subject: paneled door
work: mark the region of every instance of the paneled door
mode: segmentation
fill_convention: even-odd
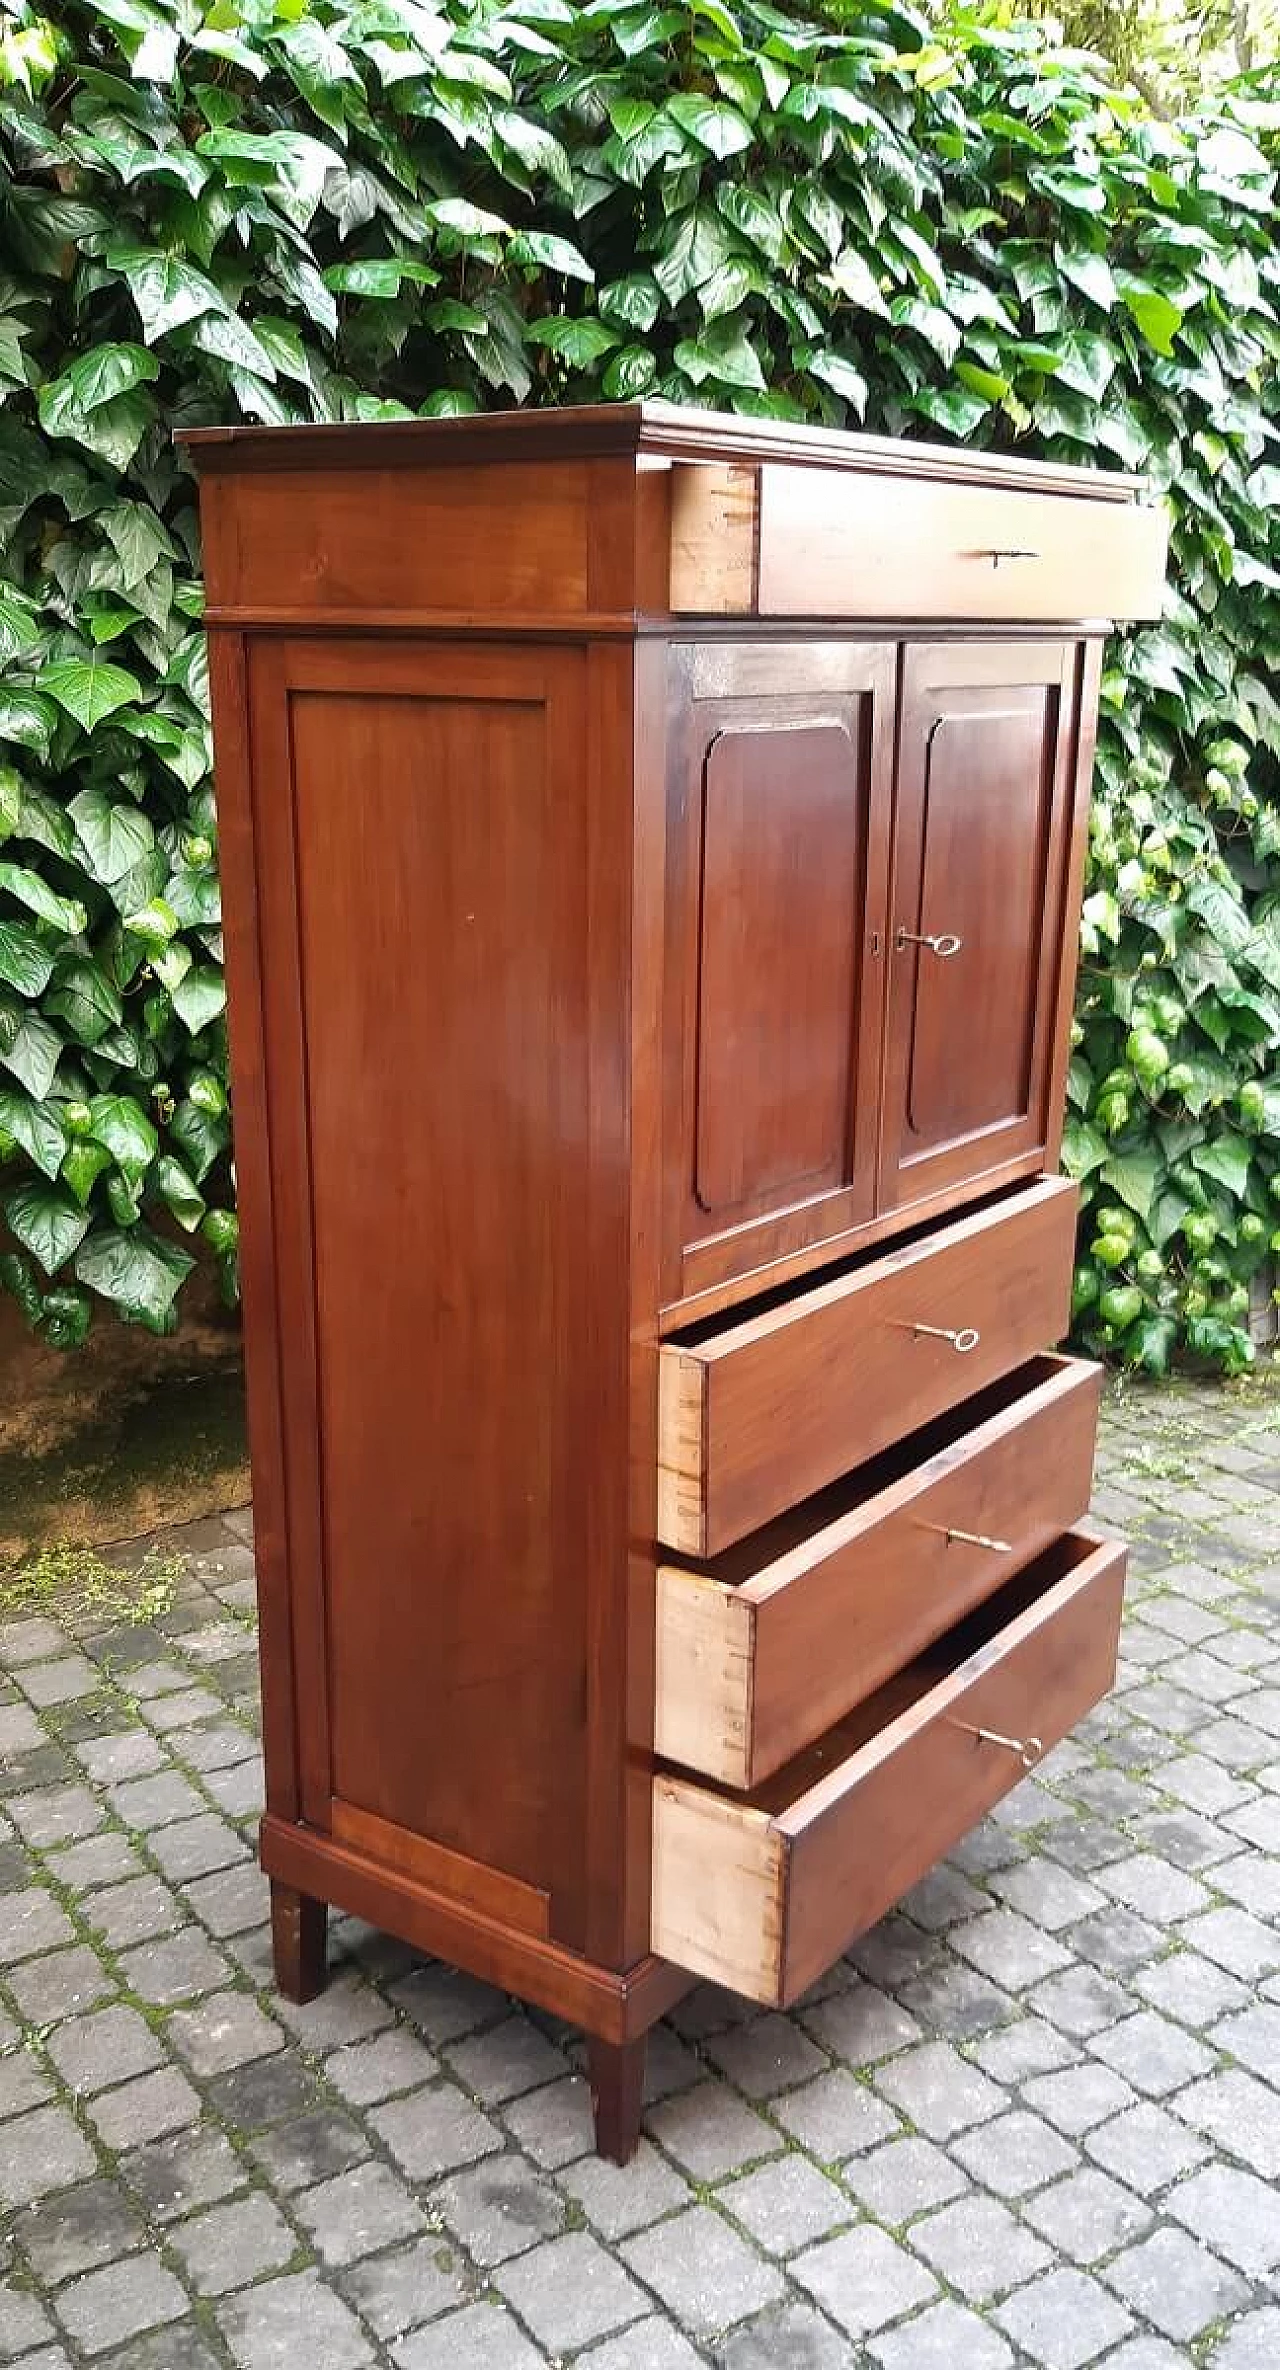
[[[758,643],[680,646],[672,652],[668,800],[667,1033],[675,1057],[667,1084],[669,1298],[700,1290],[846,1232],[870,1216],[874,1198],[876,1090],[882,1001],[894,652],[888,645]]]
[[[1037,1164],[1046,1144],[1055,1017],[1073,972],[1074,922],[1064,911],[1077,765],[1077,644],[1028,640],[910,644],[904,654],[887,961],[888,987],[879,1207],[888,1211],[992,1177],[992,1185]]]

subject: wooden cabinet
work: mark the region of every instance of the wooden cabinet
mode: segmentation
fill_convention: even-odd
[[[646,406],[447,422],[199,433],[258,1544],[269,1873],[279,1983],[297,1998],[323,1983],[325,1904],[334,1902],[585,2027],[601,2147],[625,2159],[637,2136],[645,2030],[700,1972],[785,2003],[914,1880],[1105,1689],[1114,1656],[1122,1555],[1086,1533],[1097,1374],[1044,1353],[1065,1328],[1075,1197],[1055,1172],[1103,615],[1157,611],[1164,526],[1131,480]]]

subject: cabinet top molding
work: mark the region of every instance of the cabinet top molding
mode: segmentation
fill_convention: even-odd
[[[1143,478],[1120,472],[1024,460],[1006,454],[852,433],[648,401],[636,403],[501,411],[460,417],[346,424],[302,424],[288,427],[216,426],[185,430],[178,437],[201,475],[255,471],[452,466],[482,462],[639,457],[673,461],[743,464],[767,462],[1068,494],[1109,502],[1138,502],[1147,491]]]
[[[491,619],[522,633],[576,621],[584,631],[625,633],[680,618],[985,621],[1010,625],[1159,615],[1167,545],[1167,514],[1133,477],[642,403],[384,423],[195,429],[186,435],[199,471],[210,625],[453,623],[474,631]]]

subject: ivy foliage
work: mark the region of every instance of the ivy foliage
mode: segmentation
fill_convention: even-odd
[[[757,414],[944,437],[1150,472],[1172,507],[1175,572],[1166,621],[1113,645],[1106,682],[1067,1154],[1088,1204],[1077,1300],[1085,1338],[1158,1368],[1180,1341],[1231,1366],[1244,1360],[1247,1281],[1277,1226],[1280,1012],[1280,574],[1280,291],[1274,161],[1280,150],[1280,89],[1254,77],[1177,124],[1155,120],[1092,58],[978,8],[933,20],[908,3],[777,9],[754,0],[589,0],[64,0],[0,0],[0,1275],[49,1341],[79,1342],[97,1301],[163,1331],[202,1238],[236,1289],[219,904],[193,487],[172,433],[198,421],[377,418],[654,394]]]

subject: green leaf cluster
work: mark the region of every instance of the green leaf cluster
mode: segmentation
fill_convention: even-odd
[[[212,421],[356,420],[643,396],[1148,471],[1171,512],[1174,578],[1165,619],[1112,645],[1105,682],[1067,1154],[1088,1204],[1077,1297],[1085,1340],[1157,1368],[1180,1343],[1233,1366],[1247,1356],[1243,1300],[1276,1228],[1280,1065],[1280,260],[1280,81],[1254,75],[1175,122],[1158,120],[1095,59],[994,8],[703,0],[688,8],[615,0],[94,0],[6,0],[0,95],[0,1279],[52,1341],[81,1339],[96,1301],[163,1330],[202,1246],[234,1295],[237,1258],[196,506],[174,430]]]

